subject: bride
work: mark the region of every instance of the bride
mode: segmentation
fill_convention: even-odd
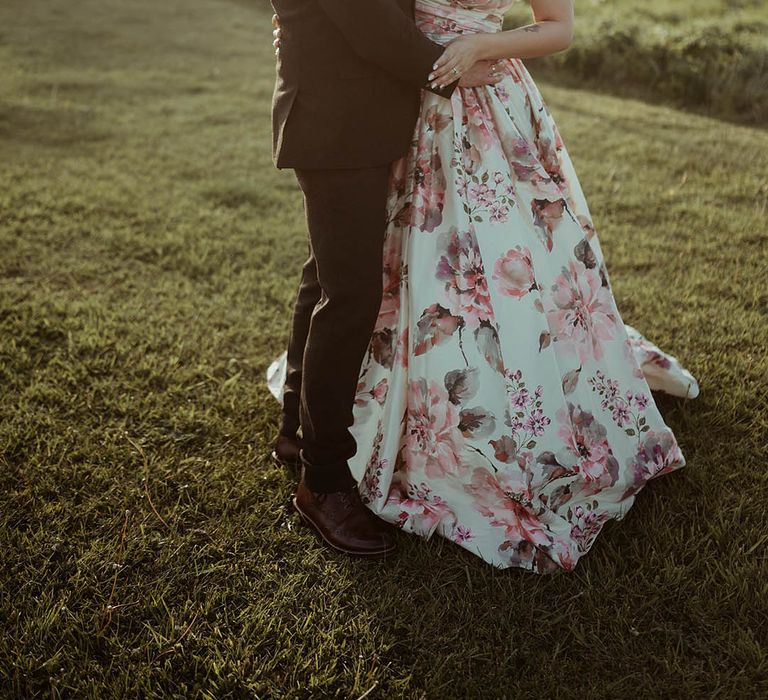
[[[650,389],[693,398],[699,393],[696,381],[678,362],[621,321],[602,252],[577,176],[554,121],[521,59],[559,50],[571,40],[572,1],[532,0],[533,24],[512,31],[500,30],[511,0],[416,0],[416,24],[431,40],[449,46],[430,77],[434,86],[447,84],[478,61],[491,59],[501,80],[493,86],[456,89],[450,102],[425,90],[410,153],[392,166],[384,254],[384,297],[359,378],[352,431],[359,450],[349,463],[364,502],[380,518],[426,538],[437,532],[497,567],[517,567],[539,573],[574,568],[608,520],[622,520],[647,481],[685,466],[685,460],[674,435],[659,413]],[[284,355],[269,368],[269,387],[279,399],[285,374]]]

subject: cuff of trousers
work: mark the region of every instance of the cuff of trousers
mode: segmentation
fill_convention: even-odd
[[[309,490],[316,493],[329,493],[349,490],[357,484],[349,469],[347,461],[324,465],[312,464],[308,462],[302,448],[300,455],[304,482]]]
[[[283,408],[280,427],[280,434],[293,440],[297,440],[300,423],[298,416],[299,414],[299,401],[293,393],[286,393],[284,397]]]

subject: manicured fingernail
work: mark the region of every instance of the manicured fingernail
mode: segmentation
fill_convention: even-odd
[[[428,80],[431,81],[434,79],[434,73],[430,73],[428,77]]]
[[[439,64],[435,63],[432,68],[434,69],[432,70],[437,70],[438,66],[438,65]]]
[[[432,82],[431,84],[431,88],[434,89],[437,87],[437,83],[436,82]]]

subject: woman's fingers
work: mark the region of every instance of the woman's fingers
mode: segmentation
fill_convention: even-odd
[[[445,49],[441,56],[437,60],[433,66],[433,75],[438,70],[442,69],[449,63],[457,58],[458,54],[456,48],[449,45]]]
[[[279,54],[279,51],[281,43],[281,31],[279,18],[277,14],[272,14],[272,26],[274,27],[273,34],[273,45],[275,48],[275,55]]]
[[[433,77],[430,79],[432,83],[442,86],[446,85],[458,79],[465,70],[461,57],[455,57],[434,71],[433,72]]]
[[[433,66],[433,70],[437,70],[446,64],[455,55],[450,46],[449,46],[438,59]]]
[[[453,73],[453,69],[459,70],[459,57],[453,52],[449,48],[437,61],[429,77],[430,81],[434,86],[438,84],[443,85],[448,75],[453,74],[455,79],[457,76]]]

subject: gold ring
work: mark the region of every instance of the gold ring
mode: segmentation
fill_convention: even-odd
[[[459,75],[459,72],[457,68],[455,66],[452,70],[452,71],[455,75]]]

